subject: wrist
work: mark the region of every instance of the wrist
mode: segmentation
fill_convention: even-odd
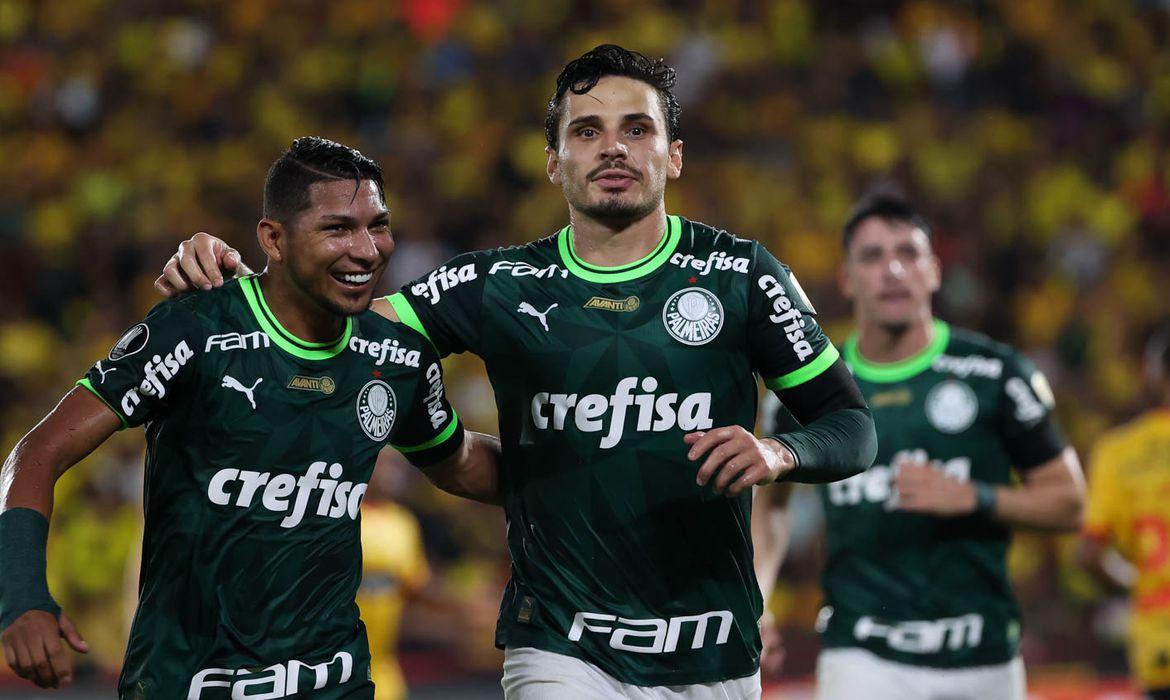
[[[4,572],[4,576],[0,577],[0,630],[6,628],[19,616],[30,610],[43,610],[55,616],[61,611],[49,593],[46,574],[46,554],[48,531],[48,521],[44,515],[35,510],[27,508],[11,508],[0,514],[0,567]]]
[[[974,503],[972,513],[989,517],[996,515],[997,499],[998,501],[996,487],[988,482],[976,481],[971,482],[974,494]]]
[[[772,451],[778,460],[779,468],[777,480],[782,478],[798,466],[798,461],[795,452],[786,444],[775,436],[766,436],[760,440],[763,445]]]

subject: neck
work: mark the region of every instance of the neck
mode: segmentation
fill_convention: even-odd
[[[879,363],[894,363],[910,358],[923,351],[934,338],[934,325],[931,310],[927,308],[914,319],[905,325],[882,324],[872,319],[860,318],[858,329],[858,352],[867,360]]]
[[[285,330],[303,340],[315,343],[329,342],[338,338],[344,329],[345,317],[324,309],[286,275],[277,270],[276,272],[266,272],[258,278],[267,305]]]
[[[588,216],[570,207],[573,249],[576,255],[589,264],[601,267],[615,267],[638,261],[652,252],[666,233],[667,217],[664,202],[660,204],[656,209],[640,219],[630,222],[604,222]]]

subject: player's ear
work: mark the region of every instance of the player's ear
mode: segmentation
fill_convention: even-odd
[[[270,260],[281,262],[284,257],[284,249],[287,244],[288,235],[283,225],[279,222],[266,217],[261,219],[257,225],[257,239],[261,248]]]
[[[549,179],[553,184],[560,185],[561,183],[559,161],[556,150],[554,148],[546,146],[545,150],[547,155],[546,173]]]
[[[848,259],[843,261],[838,269],[838,283],[840,291],[845,298],[851,301],[855,298],[855,288],[848,269]]]
[[[930,292],[934,293],[941,288],[941,263],[938,257],[932,254],[930,258],[930,279],[928,280]]]
[[[682,169],[683,153],[684,141],[677,139],[670,143],[668,148],[669,160],[669,164],[667,174],[670,179],[675,179],[680,177]]]

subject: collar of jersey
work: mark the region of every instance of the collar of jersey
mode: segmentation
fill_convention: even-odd
[[[858,350],[858,340],[855,334],[846,343],[844,349],[844,358],[857,377],[865,381],[877,383],[892,383],[906,380],[916,376],[931,367],[935,358],[942,354],[950,340],[950,326],[943,321],[935,319],[933,323],[934,336],[929,344],[917,354],[904,360],[890,363],[879,363],[866,360]]]
[[[240,287],[260,327],[276,345],[291,355],[308,360],[322,360],[334,357],[345,349],[352,334],[353,320],[351,316],[346,318],[344,330],[337,340],[321,343],[302,340],[283,327],[266,303],[261,286],[256,276],[241,278]]]
[[[628,281],[642,277],[656,270],[666,262],[676,249],[681,238],[681,221],[679,216],[667,216],[666,231],[653,251],[638,261],[619,266],[608,267],[589,264],[576,255],[572,240],[572,226],[567,226],[560,231],[558,237],[558,246],[561,258],[568,270],[575,276],[590,282],[613,283]]]

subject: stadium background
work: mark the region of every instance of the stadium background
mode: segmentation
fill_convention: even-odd
[[[403,0],[396,2],[0,0],[0,432],[5,452],[156,298],[150,284],[178,241],[201,229],[221,234],[260,264],[253,234],[265,167],[298,134],[320,134],[358,147],[383,165],[399,246],[383,285],[387,291],[461,250],[522,242],[553,232],[567,218],[562,197],[544,176],[542,119],[555,74],[565,61],[601,42],[614,42],[669,59],[679,70],[686,158],[684,176],[668,188],[668,209],[763,241],[797,272],[838,343],[849,331],[848,309],[835,289],[839,226],[852,200],[870,187],[896,184],[915,198],[933,223],[946,281],[938,298],[940,316],[1017,344],[1047,372],[1058,395],[1060,418],[1084,456],[1102,430],[1143,407],[1138,351],[1151,325],[1170,316],[1170,162],[1166,151],[1170,109],[1170,1],[994,0],[959,2],[832,2],[815,0],[643,2]],[[507,560],[499,512],[442,497],[409,470],[388,460],[384,489],[417,516],[431,576],[407,608],[401,642],[404,667],[417,697],[496,697],[500,656],[489,643]],[[50,549],[52,589],[96,648],[72,698],[110,697],[133,595],[140,508],[142,437],[134,430],[111,441],[61,481]],[[1022,536],[1012,550],[1013,575],[1025,610],[1024,652],[1038,698],[1105,697],[1105,688],[1124,689],[1124,604],[1104,596],[1072,563],[1073,540]],[[802,493],[795,502],[795,548],[772,606],[785,626],[789,658],[778,697],[801,698],[812,667],[819,558],[815,498]],[[455,356],[447,362],[449,392],[470,426],[494,432],[494,407],[478,360]],[[0,674],[0,698],[32,696],[5,668]],[[426,573],[385,577],[386,595]]]

